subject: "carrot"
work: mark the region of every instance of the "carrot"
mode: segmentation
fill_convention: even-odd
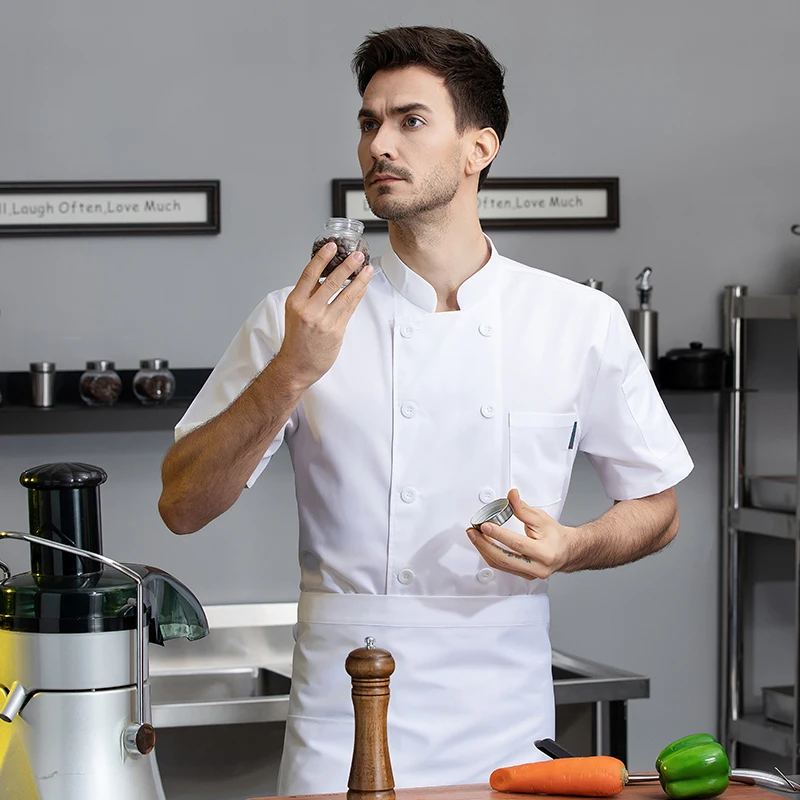
[[[493,771],[490,777],[490,787],[496,791],[598,797],[609,797],[621,793],[627,781],[628,774],[624,764],[621,760],[608,756],[562,758],[499,768]]]

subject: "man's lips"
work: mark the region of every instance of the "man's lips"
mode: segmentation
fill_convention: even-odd
[[[394,175],[384,174],[380,174],[373,177],[371,181],[372,184],[385,183],[404,180],[404,179]]]

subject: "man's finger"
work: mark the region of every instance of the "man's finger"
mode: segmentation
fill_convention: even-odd
[[[535,564],[531,559],[508,551],[493,542],[484,534],[473,529],[469,531],[474,534],[473,543],[484,559],[489,565],[501,570],[529,580],[538,577],[534,574]]]
[[[532,507],[523,501],[520,496],[518,490],[513,489],[508,493],[508,498],[511,505],[514,516],[526,525],[534,526],[538,524],[542,524],[549,516],[539,508]]]
[[[352,253],[328,275],[327,275],[314,294],[320,297],[319,302],[329,303],[331,299],[335,295],[340,291],[350,275],[357,271],[363,262],[364,258],[364,254],[359,251]]]
[[[531,557],[533,554],[531,551],[531,540],[533,537],[513,532],[493,523],[484,523],[481,527],[481,532],[491,538],[504,545],[507,549],[525,556]]]
[[[337,249],[335,243],[329,242],[318,250],[304,269],[295,287],[309,296],[314,293],[319,285],[319,280],[323,271],[335,254]]]
[[[332,301],[331,305],[337,312],[340,318],[349,319],[353,313],[366,292],[368,285],[374,274],[374,267],[371,265],[366,265],[360,271],[350,282],[347,286],[342,289],[338,296]]]

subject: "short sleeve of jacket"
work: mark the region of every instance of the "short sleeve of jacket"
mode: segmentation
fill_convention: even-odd
[[[663,491],[675,485],[692,471],[693,463],[656,387],[621,307],[615,300],[611,305],[607,335],[579,446],[587,455],[598,474],[608,497],[615,500],[635,499]]]
[[[278,351],[282,342],[284,326],[283,304],[276,293],[271,293],[259,304],[239,330],[207,380],[175,428],[175,441],[206,423],[226,409],[266,367]],[[252,486],[296,423],[296,411],[271,443],[257,467],[247,482],[248,487]]]

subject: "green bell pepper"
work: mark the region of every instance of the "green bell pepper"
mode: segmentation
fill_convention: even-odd
[[[655,762],[662,788],[671,800],[700,800],[717,796],[726,790],[729,781],[730,769],[728,758],[722,746],[710,734],[694,734],[675,741],[662,750]]]
[[[712,735],[707,733],[699,733],[683,737],[671,743],[663,749],[656,760],[655,765],[657,771],[660,771],[662,761],[669,754],[682,750],[699,743],[712,743],[716,741]]]

